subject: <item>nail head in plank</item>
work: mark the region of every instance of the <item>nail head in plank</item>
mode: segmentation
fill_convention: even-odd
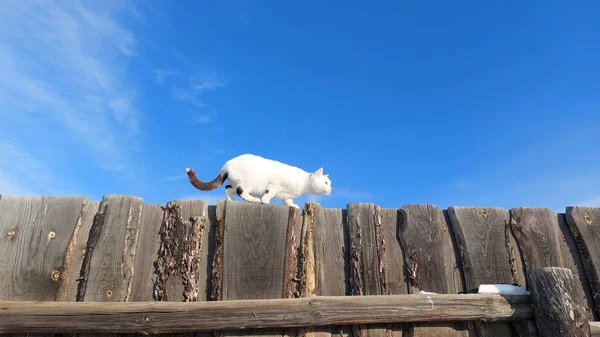
[[[28,300],[51,301],[55,300],[58,292],[66,251],[76,226],[86,197],[40,196],[21,196],[3,195],[0,201],[0,270],[0,299],[9,300]]]

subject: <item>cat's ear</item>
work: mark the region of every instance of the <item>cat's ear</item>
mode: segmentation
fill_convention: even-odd
[[[326,174],[323,176],[328,177],[329,177],[329,174]]]
[[[317,176],[321,176],[323,172],[323,168],[322,167],[320,168],[316,171],[313,174],[313,175],[319,177]]]

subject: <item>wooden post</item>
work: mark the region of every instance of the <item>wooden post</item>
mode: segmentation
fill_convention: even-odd
[[[532,301],[534,317],[539,333],[540,337],[552,337],[556,336],[573,337],[587,337],[591,336],[589,322],[582,307],[576,301],[576,295],[573,283],[573,275],[570,269],[555,267],[545,267],[531,270],[528,273],[528,282],[532,295]]]

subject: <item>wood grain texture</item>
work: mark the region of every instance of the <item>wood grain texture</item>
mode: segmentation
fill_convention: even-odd
[[[275,299],[282,298],[284,293],[285,265],[286,247],[290,207],[271,204],[255,204],[243,202],[226,201],[224,209],[223,258],[222,291],[222,300],[265,299]],[[241,333],[237,331],[224,331],[223,336],[246,336],[250,335],[271,336],[281,336],[286,332],[282,329],[269,329],[265,330],[251,330]]]
[[[600,312],[600,208],[592,207],[567,207],[566,212],[566,221],[570,229],[576,246],[579,252],[587,278],[594,305],[596,316],[596,320]]]
[[[451,235],[449,225],[443,212],[434,205],[421,204],[417,205],[405,205],[399,210],[400,222],[398,236],[405,260],[405,264],[409,293],[417,293],[421,291],[445,294],[454,294],[464,291],[459,268]],[[409,332],[418,337],[433,336],[468,336],[469,332],[451,324],[432,324],[427,326],[413,325],[409,326]]]
[[[467,292],[477,291],[478,285],[500,283],[511,284],[515,282],[510,269],[509,258],[505,236],[505,225],[509,220],[509,214],[508,210],[500,208],[454,207],[449,207],[448,211],[453,231],[457,240],[459,253],[461,257]]]
[[[77,298],[77,291],[80,280],[82,265],[84,257],[86,253],[86,248],[87,242],[94,217],[99,208],[100,202],[96,201],[86,201],[79,219],[78,224],[71,237],[65,257],[65,266],[61,276],[61,280],[56,301],[75,301]]]
[[[236,299],[282,298],[284,267],[285,246],[289,211],[288,207],[270,204],[266,205],[227,201],[225,207],[225,230],[223,242],[224,247],[223,290],[223,300]]]
[[[142,301],[149,301],[153,300],[153,286],[155,274],[154,273],[155,269],[154,264],[157,258],[157,253],[159,245],[159,233],[163,218],[164,212],[161,205],[153,204],[143,204],[140,222],[137,247],[134,262],[134,268],[135,272],[133,276],[131,294],[128,300],[133,302]]]
[[[407,290],[403,275],[403,255],[396,236],[397,220],[397,209],[382,209],[377,204],[361,203],[348,204],[347,219],[349,234],[351,271],[351,294],[355,296],[372,295],[406,294]],[[353,326],[354,336],[392,336],[399,337],[403,335],[403,326],[399,324],[384,324],[386,325]]]
[[[375,205],[363,203],[355,203],[347,205],[347,220],[349,233],[351,272],[351,295],[355,296],[374,295],[382,295],[382,279],[386,280],[385,270],[380,270],[380,257],[373,218],[373,209]],[[354,337],[388,336],[391,335],[391,330],[385,324],[376,324],[368,325],[363,324],[352,326],[352,333]]]
[[[207,296],[208,278],[206,266],[208,262],[208,246],[210,223],[208,217],[208,206],[203,200],[170,200],[165,207],[160,226],[158,240],[158,249],[155,266],[156,281],[154,288],[154,299],[158,301],[203,301],[208,300]]]
[[[399,322],[443,322],[479,320],[493,321],[502,320],[510,321],[532,318],[531,296],[504,296],[493,294],[437,294],[425,295],[415,294],[411,295],[365,296],[350,296],[315,297],[287,299],[239,300],[195,302],[124,302],[118,303],[68,302],[20,302],[0,301],[0,332],[68,332],[97,332],[101,333],[130,332],[148,333],[187,332],[199,329],[205,330],[297,327],[312,326],[383,323],[392,321]],[[248,330],[237,330],[242,333]]]
[[[60,276],[64,266],[65,254],[83,208],[86,197],[32,196],[19,196],[3,195],[0,202],[0,299],[7,300],[26,300],[49,301],[55,300],[58,293]]]
[[[561,267],[568,268],[572,271],[574,286],[578,304],[582,306],[590,319],[594,319],[590,304],[591,300],[586,296],[575,258],[569,251],[567,245],[567,241],[559,223],[559,215],[546,208],[538,208],[520,207],[511,209],[511,227],[512,227],[522,252],[526,270],[531,270],[535,268],[550,267]]]
[[[130,295],[132,280],[134,273],[134,260],[141,214],[142,210],[142,198],[124,195],[105,195],[102,200],[97,214],[95,215],[86,248],[86,255],[83,262],[82,275],[83,280],[79,284],[77,301],[118,302],[128,301]]]
[[[467,292],[476,292],[480,284],[511,284],[517,282],[513,278],[511,270],[509,251],[509,244],[506,240],[506,235],[505,231],[509,222],[509,211],[502,208],[462,207],[449,207],[448,213],[452,229],[456,239],[458,251],[462,264]],[[504,323],[493,323],[489,324],[477,324],[477,329],[481,336],[508,337],[512,336],[511,325]]]
[[[539,268],[529,269],[528,274],[528,279],[530,283],[533,311],[535,320],[539,333],[540,337],[552,337],[556,336],[573,337],[586,337],[590,336],[590,328],[587,314],[583,308],[578,302],[577,294],[573,286],[572,280],[574,276],[569,268],[548,267]]]
[[[314,209],[312,216],[314,216],[313,232],[314,266],[315,281],[313,294],[320,296],[342,296],[349,295],[349,275],[348,252],[346,247],[347,239],[347,232],[345,229],[345,211],[340,209],[323,208],[318,205]],[[306,335],[318,337],[327,337],[331,336],[342,337],[351,335],[351,330],[346,326],[325,326],[311,329],[311,334]],[[312,214],[306,214],[307,218]]]

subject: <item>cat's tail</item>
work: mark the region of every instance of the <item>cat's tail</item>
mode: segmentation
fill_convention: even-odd
[[[199,180],[196,176],[195,172],[190,168],[186,168],[186,172],[188,176],[190,183],[195,187],[199,189],[204,191],[208,191],[213,190],[221,186],[227,178],[228,174],[227,172],[221,171],[217,177],[213,180],[209,182],[203,182]]]

